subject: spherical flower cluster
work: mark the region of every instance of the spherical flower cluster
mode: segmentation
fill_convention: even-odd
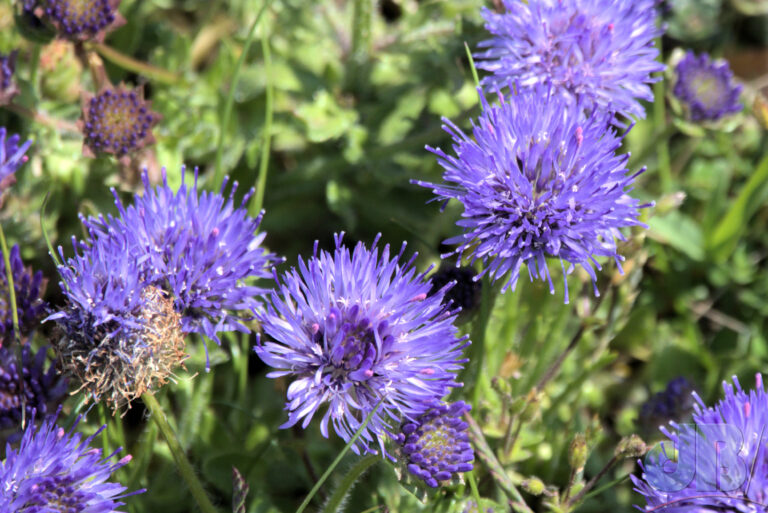
[[[147,280],[135,255],[130,253],[126,239],[117,236],[96,238],[90,246],[75,242],[76,255],[59,268],[68,305],[64,309],[50,316],[48,320],[56,320],[61,329],[61,335],[54,343],[60,365],[88,395],[96,401],[103,401],[117,410],[145,392],[155,390],[167,381],[175,368],[186,359],[180,316],[173,308],[173,300]]]
[[[342,244],[343,234],[336,236],[334,254],[316,249],[308,262],[300,258],[298,268],[285,273],[277,290],[273,291],[267,310],[257,315],[269,340],[260,342],[254,349],[262,360],[275,369],[268,377],[291,376],[295,378],[288,389],[288,419],[283,428],[301,422],[304,429],[318,410],[327,405],[320,424],[321,433],[327,438],[329,421],[340,438],[349,441],[368,415],[375,411],[353,449],[357,452],[375,452],[371,445],[376,439],[385,455],[384,443],[402,419],[414,419],[437,404],[457,383],[455,373],[463,367],[462,350],[468,343],[465,337],[459,338],[453,322],[456,315],[441,304],[445,289],[429,296],[430,282],[413,268],[413,259],[401,264],[405,246],[392,258],[388,245],[379,253],[376,238],[370,250],[359,242],[352,252]]]
[[[676,81],[672,92],[685,106],[692,121],[715,121],[725,116],[742,111],[742,106],[739,102],[739,98],[742,87],[734,83],[732,73],[726,60],[712,61],[707,53],[697,56],[690,50],[676,66]]]
[[[757,374],[755,390],[744,391],[736,378],[732,378],[736,387],[724,383],[725,398],[713,407],[707,407],[694,392],[693,396],[696,401],[694,417],[695,426],[670,422],[673,432],[662,427],[662,432],[675,444],[662,444],[662,450],[649,453],[644,463],[639,462],[643,470],[642,479],[631,475],[636,491],[645,497],[647,505],[641,511],[663,511],[671,513],[701,513],[719,511],[750,512],[764,511],[768,504],[765,484],[768,479],[768,449],[766,427],[768,423],[768,396],[763,388],[762,376]]]
[[[14,286],[17,311],[21,340],[25,339],[37,326],[48,310],[48,305],[42,298],[47,283],[41,271],[33,272],[30,268],[25,268],[22,262],[18,245],[14,245],[10,251],[10,260]],[[8,295],[8,285],[4,259],[0,258],[0,348],[4,344],[12,341],[14,337],[13,328],[13,314]]]
[[[33,12],[37,16],[50,22],[56,29],[60,37],[74,41],[82,41],[91,40],[102,41],[107,31],[112,30],[126,21],[118,14],[118,6],[122,0],[28,0],[25,4],[26,9]]]
[[[684,417],[692,412],[694,403],[692,393],[694,389],[691,383],[682,376],[669,381],[665,390],[654,395],[641,406],[638,422],[646,432],[656,431],[658,427],[671,421],[681,421]]]
[[[192,187],[186,184],[183,170],[181,187],[175,192],[168,184],[164,169],[162,186],[151,187],[146,170],[142,175],[145,191],[143,196],[136,195],[132,205],[125,207],[114,192],[119,215],[82,220],[96,238],[111,237],[118,233],[128,238],[129,251],[141,261],[140,272],[147,281],[169,293],[174,300],[176,310],[182,314],[183,331],[200,333],[218,341],[218,332],[235,330],[249,332],[244,324],[261,305],[257,298],[267,291],[250,283],[252,279],[273,277],[268,269],[282,260],[261,247],[266,233],[256,233],[263,214],[254,219],[248,215],[246,205],[254,191],[247,193],[239,207],[234,204],[237,183],[232,187],[229,196],[225,196],[226,180],[219,194],[198,190],[197,169]]]
[[[474,453],[470,444],[467,432],[468,424],[460,417],[471,409],[470,405],[460,401],[455,403],[440,405],[428,411],[413,422],[407,422],[402,426],[399,441],[403,445],[402,450],[408,461],[407,467],[410,473],[423,480],[429,486],[435,488],[442,481],[448,481],[457,473],[471,471],[473,467]]]
[[[494,36],[479,45],[486,50],[478,54],[477,67],[493,74],[482,79],[482,85],[491,89],[507,87],[514,79],[517,92],[545,83],[553,85],[557,93],[574,102],[580,99],[587,110],[602,109],[628,116],[645,117],[645,112],[638,100],[652,100],[649,84],[658,80],[652,73],[663,71],[664,66],[655,60],[659,53],[653,42],[662,32],[656,25],[656,0],[541,0],[525,2],[502,0],[507,12],[496,13],[486,8],[483,12],[487,30]]]
[[[0,195],[15,182],[14,174],[19,167],[29,159],[25,154],[32,141],[28,141],[19,147],[20,137],[16,134],[7,137],[7,131],[5,127],[0,127]],[[3,201],[0,198],[0,207]]]
[[[108,481],[112,473],[129,462],[131,457],[127,456],[113,464],[109,462],[118,451],[106,457],[102,457],[102,450],[89,445],[103,428],[84,440],[79,433],[67,432],[55,425],[55,417],[48,417],[38,429],[31,421],[27,426],[18,449],[14,449],[9,443],[6,447],[6,459],[0,465],[0,511],[19,513],[53,513],[62,512],[117,513],[123,504],[119,500],[142,491],[125,494],[126,486]]]
[[[9,103],[13,97],[19,93],[19,90],[13,78],[15,67],[17,51],[12,51],[9,55],[0,54],[0,105],[5,105]]]
[[[145,101],[143,95],[143,87],[130,90],[122,85],[115,88],[110,87],[95,95],[84,93],[82,118],[79,125],[84,135],[84,154],[91,157],[101,154],[112,154],[120,158],[155,142],[150,129],[161,119],[158,114],[150,110],[151,102]]]
[[[527,265],[530,277],[548,281],[552,294],[554,289],[547,263],[549,257],[558,258],[565,274],[578,264],[596,281],[593,265],[601,269],[596,257],[609,257],[621,261],[614,239],[624,240],[620,228],[642,224],[638,220],[640,203],[627,194],[635,177],[626,170],[628,155],[616,155],[622,141],[610,127],[611,113],[599,111],[585,117],[582,102],[571,103],[542,85],[525,94],[514,94],[492,106],[486,103],[478,121],[472,125],[472,138],[447,119],[445,129],[453,136],[455,156],[450,156],[440,149],[431,149],[444,169],[443,183],[414,182],[429,188],[442,200],[456,199],[464,205],[462,219],[456,223],[464,229],[463,234],[444,242],[457,245],[458,265],[465,253],[470,253],[472,262],[479,259],[486,263],[485,270],[494,280],[508,276],[502,290],[515,287],[523,264]],[[567,281],[564,300],[568,302]],[[567,272],[564,263],[571,264]]]
[[[47,356],[47,348],[42,348],[34,355],[29,345],[24,345],[21,350],[22,363],[21,376],[19,370],[17,354],[14,350],[4,347],[0,347],[0,430],[20,427],[22,419],[22,401],[25,406],[25,419],[31,419],[35,413],[43,418],[49,411],[49,407],[62,400],[67,391],[67,383],[59,374],[54,365],[48,365],[46,370]]]

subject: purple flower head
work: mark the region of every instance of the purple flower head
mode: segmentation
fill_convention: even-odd
[[[20,427],[22,418],[22,392],[20,388],[20,383],[23,378],[23,395],[27,420],[32,418],[35,412],[43,418],[49,413],[49,406],[57,403],[62,400],[67,391],[67,382],[59,374],[54,365],[50,365],[46,368],[47,359],[46,352],[47,348],[42,348],[34,355],[30,346],[25,344],[22,348],[22,376],[19,375],[18,359],[15,351],[4,347],[0,348],[0,430]]]
[[[33,10],[36,16],[49,20],[55,27],[60,37],[74,41],[82,41],[91,40],[102,41],[107,32],[121,25],[126,21],[118,14],[118,6],[122,0],[33,0],[25,4],[26,10]]]
[[[131,457],[127,456],[114,463],[109,462],[121,449],[104,458],[101,449],[90,446],[91,442],[106,426],[83,440],[81,433],[67,432],[55,425],[55,416],[50,416],[37,429],[32,421],[27,426],[18,449],[14,449],[9,443],[6,447],[6,460],[0,464],[0,511],[19,513],[57,513],[61,512],[116,513],[123,504],[120,500],[144,490],[125,494],[126,487],[118,483],[108,481],[112,473],[129,462]]]
[[[467,432],[468,425],[462,418],[463,414],[471,410],[471,406],[460,401],[455,403],[440,405],[430,410],[414,421],[403,424],[398,440],[403,446],[402,451],[408,460],[407,467],[410,473],[423,480],[429,486],[435,488],[442,481],[449,481],[456,473],[472,471],[474,455]]]
[[[111,237],[94,238],[91,245],[74,241],[75,256],[58,268],[62,279],[61,287],[68,301],[64,308],[50,316],[46,320],[55,320],[61,329],[60,337],[54,341],[54,348],[65,372],[71,376],[77,385],[96,401],[102,400],[117,410],[148,390],[153,390],[165,383],[175,367],[181,364],[185,358],[180,316],[173,308],[173,301],[163,292],[147,281],[141,266],[148,257],[138,258],[130,252],[123,233]]]
[[[257,232],[263,213],[254,219],[248,215],[246,204],[254,190],[249,191],[239,206],[234,204],[235,183],[228,197],[224,195],[226,180],[219,194],[198,190],[196,169],[194,184],[190,187],[185,181],[182,167],[182,185],[177,191],[171,190],[163,168],[163,184],[156,187],[150,186],[147,170],[141,175],[145,188],[144,196],[135,195],[133,205],[124,206],[113,189],[119,215],[83,220],[96,237],[125,236],[129,241],[127,251],[140,260],[139,271],[146,281],[169,293],[175,302],[175,309],[182,314],[182,327],[185,332],[198,332],[220,342],[216,333],[235,330],[249,332],[244,322],[252,319],[254,312],[261,307],[258,297],[267,292],[251,282],[259,278],[271,278],[270,267],[281,260],[261,246],[266,234]]]
[[[744,391],[735,376],[733,380],[735,387],[724,382],[725,398],[713,407],[707,407],[694,391],[693,396],[696,401],[694,417],[695,425],[670,423],[672,429],[660,428],[673,443],[663,443],[660,450],[652,451],[640,465],[643,469],[642,478],[631,476],[636,490],[645,497],[647,505],[640,511],[662,511],[666,513],[704,513],[724,511],[763,513],[768,507],[767,485],[768,479],[768,398],[763,386],[762,376],[757,374],[755,390]]]
[[[723,60],[712,61],[707,53],[697,56],[690,50],[676,67],[676,82],[672,93],[687,106],[691,121],[715,121],[725,116],[742,110],[739,98],[742,87],[734,83],[733,75],[727,62]]]
[[[13,78],[15,67],[16,59],[18,51],[14,50],[7,55],[0,54],[0,105],[5,105],[10,103],[11,99],[20,92]]]
[[[458,199],[464,206],[463,218],[457,223],[465,232],[444,242],[457,245],[458,265],[465,253],[470,253],[472,262],[479,259],[486,264],[481,276],[488,272],[494,281],[507,275],[502,291],[515,288],[522,265],[526,264],[530,278],[547,279],[552,294],[554,289],[547,263],[547,257],[558,258],[565,273],[565,263],[571,264],[568,273],[578,264],[596,281],[593,265],[601,269],[596,257],[609,257],[621,261],[614,239],[624,240],[620,228],[642,224],[638,220],[640,203],[628,195],[633,179],[640,173],[630,174],[626,168],[628,155],[616,155],[622,141],[610,126],[612,114],[601,111],[585,116],[581,102],[571,103],[542,85],[525,93],[513,94],[493,107],[484,102],[484,109],[478,121],[472,125],[472,138],[447,119],[445,130],[453,136],[455,157],[439,149],[430,148],[444,169],[443,183],[413,182],[431,188],[440,200]],[[568,302],[567,281],[564,300]]]
[[[539,0],[528,2],[502,0],[507,12],[499,14],[484,8],[485,27],[494,36],[479,46],[488,49],[478,54],[477,67],[493,74],[482,79],[482,86],[495,90],[515,83],[519,88],[528,89],[540,84],[551,83],[557,92],[573,102],[581,100],[586,110],[602,109],[628,116],[645,117],[645,112],[638,100],[652,100],[653,96],[648,84],[660,79],[651,75],[664,69],[664,65],[656,61],[659,52],[653,42],[662,32],[656,25],[656,0]]]
[[[10,251],[10,259],[13,278],[19,326],[21,332],[20,336],[23,340],[34,330],[48,310],[48,305],[42,298],[45,291],[47,280],[45,280],[41,271],[33,272],[30,268],[25,268],[21,259],[18,245],[14,245]],[[13,341],[13,313],[9,302],[7,277],[4,260],[0,257],[0,348],[4,343]]]
[[[96,95],[88,93],[83,94],[82,117],[78,124],[84,135],[84,155],[91,157],[101,154],[112,154],[118,157],[123,157],[155,142],[151,129],[160,119],[160,115],[150,110],[151,102],[145,101],[142,86],[131,90],[122,85],[106,88]]]
[[[25,154],[32,141],[28,141],[19,147],[19,141],[20,137],[16,134],[7,137],[7,132],[5,127],[0,127],[0,195],[11,185],[15,182],[14,174],[19,167],[29,159]],[[0,200],[0,207],[2,204],[2,200]]]
[[[400,264],[406,245],[392,258],[388,244],[379,254],[377,236],[370,250],[359,242],[352,251],[342,245],[343,233],[335,237],[336,248],[333,254],[315,248],[313,256],[305,262],[300,257],[298,268],[285,273],[266,310],[258,315],[265,333],[271,340],[262,341],[254,348],[259,357],[275,370],[268,377],[295,376],[287,392],[289,419],[282,427],[289,427],[301,421],[304,429],[321,406],[328,405],[320,424],[321,433],[327,438],[329,420],[342,440],[349,441],[367,416],[381,404],[353,448],[356,452],[376,452],[370,444],[377,439],[383,453],[386,435],[394,436],[393,431],[402,420],[413,420],[439,402],[457,384],[456,373],[463,367],[462,351],[468,344],[466,337],[459,338],[454,324],[455,314],[441,304],[446,288],[429,296],[431,286],[424,273],[417,274],[413,266],[416,255],[404,264]]]

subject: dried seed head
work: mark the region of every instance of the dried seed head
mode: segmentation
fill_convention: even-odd
[[[184,352],[185,341],[181,326],[181,316],[173,309],[173,299],[165,295],[160,289],[150,286],[142,292],[143,305],[133,330],[113,330],[109,322],[94,328],[93,333],[71,332],[61,338],[56,345],[60,365],[80,383],[80,390],[84,390],[96,401],[102,400],[117,411],[145,392],[159,388],[173,376],[173,369],[178,365],[182,365],[187,356]]]

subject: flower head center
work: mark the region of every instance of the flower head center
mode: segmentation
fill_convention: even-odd
[[[109,0],[48,0],[46,7],[47,14],[60,23],[64,32],[71,35],[85,33],[93,35],[106,27],[115,20],[114,9],[110,4]]]
[[[726,93],[722,83],[718,78],[708,73],[697,73],[692,79],[692,88],[696,98],[708,108],[713,108],[718,106]]]
[[[27,512],[27,508],[32,511],[37,511],[36,507],[44,506],[46,511],[54,511],[58,513],[78,513],[82,511],[88,506],[90,497],[75,487],[68,476],[53,476],[43,478],[32,487],[32,496],[20,509]]]
[[[123,155],[138,148],[155,120],[143,101],[135,91],[115,90],[107,90],[90,100],[87,113],[87,119],[85,125],[85,134],[88,140],[88,145],[99,151],[114,153],[118,155]]]

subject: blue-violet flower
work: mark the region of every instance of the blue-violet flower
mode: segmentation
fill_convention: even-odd
[[[95,238],[122,236],[129,238],[128,251],[141,262],[139,266],[141,275],[147,282],[169,293],[182,317],[182,331],[201,333],[219,342],[217,333],[231,330],[250,331],[244,322],[252,319],[255,311],[261,307],[258,297],[267,291],[253,284],[252,279],[271,278],[270,267],[282,260],[261,246],[266,233],[256,233],[264,212],[255,219],[249,216],[246,205],[254,190],[250,190],[238,207],[234,204],[235,183],[228,197],[223,194],[228,182],[223,183],[220,193],[199,191],[197,169],[192,187],[185,182],[182,168],[182,186],[175,192],[169,185],[163,168],[163,184],[152,188],[146,169],[142,176],[145,191],[143,196],[136,195],[132,205],[124,206],[113,189],[119,216],[83,219]]]
[[[663,32],[656,26],[656,0],[539,0],[533,1],[501,0],[507,12],[497,13],[485,8],[483,14],[487,29],[494,37],[481,43],[479,47],[488,49],[477,54],[477,67],[493,74],[483,78],[482,85],[488,90],[511,86],[514,79],[517,92],[545,83],[552,84],[557,92],[572,101],[581,100],[586,110],[600,109],[642,118],[646,115],[639,100],[653,100],[649,84],[660,79],[652,73],[663,71],[664,65],[656,60],[659,53],[653,42]]]
[[[9,443],[6,447],[6,459],[0,465],[0,511],[19,513],[57,513],[61,512],[116,513],[122,504],[121,499],[143,491],[125,493],[126,488],[119,483],[107,481],[115,471],[129,462],[131,457],[127,456],[114,463],[109,463],[119,450],[106,457],[102,457],[102,450],[89,445],[105,426],[84,440],[79,433],[67,432],[55,425],[55,416],[49,416],[38,429],[32,421],[27,426],[18,449],[14,449]]]
[[[305,429],[319,408],[328,405],[320,424],[321,433],[327,438],[329,421],[342,440],[349,441],[368,415],[375,411],[353,448],[357,452],[377,452],[369,446],[376,439],[384,454],[387,435],[392,436],[402,420],[413,420],[437,404],[457,384],[456,374],[463,366],[462,349],[468,345],[466,337],[458,337],[454,324],[455,314],[441,303],[445,290],[429,295],[431,286],[424,273],[416,274],[413,264],[415,256],[402,265],[405,243],[397,255],[391,258],[388,244],[379,254],[377,237],[370,250],[359,242],[352,251],[342,245],[343,234],[335,236],[336,247],[333,253],[319,252],[316,243],[313,256],[305,262],[300,257],[298,268],[285,273],[266,310],[257,315],[268,338],[254,348],[262,360],[275,369],[268,377],[295,376],[287,391],[289,419],[282,427],[289,427],[300,421]]]
[[[430,410],[414,421],[405,423],[402,427],[399,439],[408,462],[407,467],[410,473],[423,480],[430,487],[437,487],[439,482],[451,480],[456,473],[472,471],[474,455],[467,432],[468,424],[462,419],[462,415],[470,410],[472,406],[460,401],[455,403],[440,405]]]
[[[0,105],[5,105],[9,103],[13,97],[17,95],[20,91],[13,78],[15,67],[16,59],[18,51],[14,50],[7,55],[0,54]]]
[[[768,448],[766,427],[768,423],[768,396],[763,387],[762,376],[757,374],[755,390],[744,391],[736,378],[732,378],[735,386],[724,383],[725,398],[713,407],[707,407],[694,391],[693,396],[696,401],[694,417],[695,425],[670,423],[672,430],[661,428],[662,432],[675,444],[663,443],[660,450],[652,451],[640,465],[643,469],[642,478],[631,476],[636,490],[645,497],[647,505],[640,511],[663,511],[667,513],[705,513],[719,511],[748,512],[764,512],[768,506]]]
[[[444,170],[443,183],[413,182],[431,189],[442,200],[456,199],[464,205],[463,217],[456,224],[464,229],[464,234],[445,240],[446,244],[457,244],[458,266],[467,252],[473,261],[480,259],[486,264],[480,276],[488,272],[494,281],[508,275],[501,291],[515,287],[523,264],[527,265],[530,277],[547,280],[552,294],[554,289],[546,259],[550,257],[559,259],[565,275],[565,262],[570,263],[569,273],[576,264],[582,266],[595,282],[597,277],[592,265],[601,269],[596,257],[611,257],[618,263],[624,258],[618,254],[615,239],[624,240],[621,228],[643,224],[638,221],[640,203],[628,195],[633,180],[639,173],[629,174],[627,167],[628,155],[617,155],[621,140],[610,126],[611,114],[599,111],[585,117],[581,102],[571,103],[542,85],[526,93],[514,94],[492,106],[485,103],[480,119],[472,125],[472,138],[447,119],[445,130],[453,136],[455,157],[430,147]],[[568,302],[567,280],[564,299]]]
[[[676,66],[676,81],[672,92],[686,106],[692,121],[715,121],[727,115],[742,111],[742,106],[739,99],[742,86],[734,83],[733,75],[727,62],[723,60],[712,61],[707,53],[697,56],[690,50]]]

